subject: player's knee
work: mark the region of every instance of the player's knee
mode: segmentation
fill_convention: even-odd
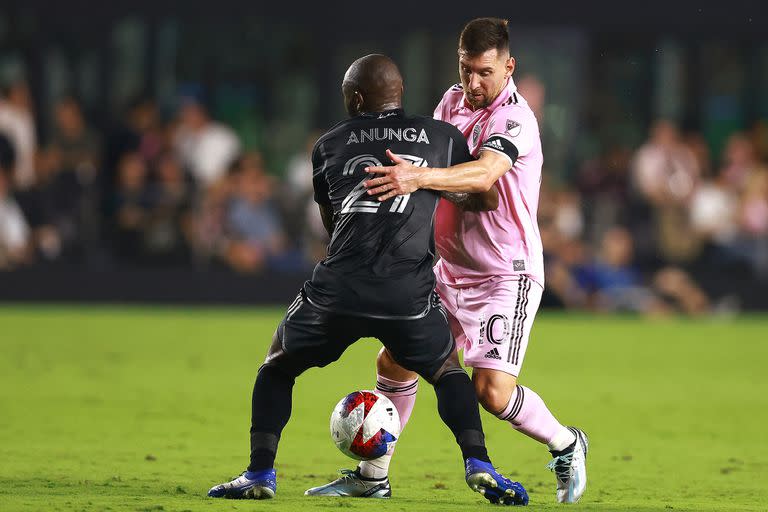
[[[413,380],[417,378],[417,374],[400,366],[393,358],[389,351],[383,346],[378,355],[376,363],[377,369],[377,374],[388,379],[400,382],[405,382]]]
[[[479,402],[486,411],[493,414],[497,414],[505,409],[509,402],[511,395],[511,390],[506,386],[491,378],[484,378],[475,376],[474,381],[475,389],[477,396]]]
[[[298,358],[294,355],[289,354],[283,351],[280,328],[274,333],[271,345],[263,364],[259,369],[259,373],[266,368],[279,372],[293,379],[297,378],[300,375],[307,369],[315,365],[313,361],[307,361],[306,358]]]
[[[435,384],[440,380],[450,375],[457,374],[462,374],[468,378],[468,376],[466,372],[459,362],[458,355],[454,349],[452,354],[444,361],[440,368],[436,371],[425,369],[422,371],[421,376],[431,384]]]

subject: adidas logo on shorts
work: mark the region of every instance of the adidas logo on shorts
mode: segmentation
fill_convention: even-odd
[[[500,360],[502,359],[498,352],[497,348],[494,348],[487,353],[486,353],[484,357],[487,358],[492,359],[496,359]]]

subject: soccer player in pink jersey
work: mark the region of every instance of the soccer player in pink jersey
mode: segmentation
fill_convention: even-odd
[[[535,391],[517,383],[534,319],[539,306],[544,284],[542,245],[537,222],[537,211],[543,159],[537,120],[523,97],[517,91],[512,76],[516,60],[510,56],[507,20],[492,18],[470,20],[461,33],[458,52],[461,83],[447,89],[433,116],[453,124],[462,131],[476,160],[446,168],[416,167],[390,153],[394,166],[367,169],[378,176],[368,181],[369,193],[382,201],[424,188],[451,193],[478,193],[497,187],[500,206],[493,212],[465,212],[443,199],[438,206],[435,235],[440,258],[435,267],[437,290],[445,307],[458,347],[463,349],[465,364],[473,368],[473,381],[480,402],[485,409],[524,434],[546,445],[553,457],[547,467],[556,473],[558,502],[578,502],[586,487],[587,436],[578,428],[562,426]],[[377,360],[377,390],[390,398],[398,408],[403,428],[407,422],[415,402],[417,375],[400,367],[388,351],[382,349]],[[391,452],[379,459],[361,463],[358,469],[327,485],[306,491],[309,495],[364,496],[366,489],[387,479]]]

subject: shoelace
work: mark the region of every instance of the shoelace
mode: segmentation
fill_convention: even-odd
[[[574,455],[574,451],[565,454],[556,456],[546,465],[546,468],[555,472],[558,479],[562,482],[567,482],[571,475],[572,468],[571,465]]]
[[[344,469],[340,469],[339,472],[342,475],[341,480],[344,481],[363,481],[359,477],[357,470]]]
[[[377,480],[367,480],[363,479],[357,469],[353,470],[347,469],[340,469],[339,472],[342,476],[341,480],[347,481],[348,480],[352,480],[356,482],[363,482],[369,484],[379,484],[386,479],[385,478]]]

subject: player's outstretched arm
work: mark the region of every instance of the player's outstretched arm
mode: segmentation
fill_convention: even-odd
[[[513,162],[508,155],[494,151],[481,151],[479,159],[446,168],[431,168],[417,167],[387,150],[387,156],[394,162],[394,166],[374,166],[366,168],[366,172],[381,175],[365,182],[369,195],[381,194],[377,199],[382,202],[394,196],[408,194],[420,189],[429,189],[450,192],[484,193],[490,190],[498,179],[509,170]]]

